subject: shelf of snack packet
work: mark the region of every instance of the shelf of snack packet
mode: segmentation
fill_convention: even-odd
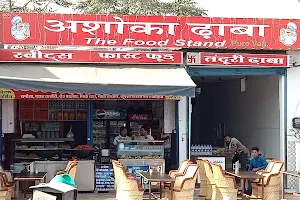
[[[87,192],[94,191],[95,187],[95,164],[94,155],[96,150],[90,145],[79,145],[74,148],[70,145],[63,144],[62,141],[74,141],[74,139],[62,138],[58,138],[56,139],[50,139],[50,142],[48,141],[36,139],[25,139],[26,142],[23,143],[23,139],[19,139],[13,140],[17,145],[15,149],[15,154],[14,161],[11,165],[11,169],[15,171],[13,172],[20,173],[26,166],[28,170],[32,169],[36,169],[39,171],[47,172],[46,177],[46,182],[51,181],[56,174],[56,172],[65,169],[69,160],[75,158],[79,161],[78,165],[75,179],[78,190],[82,192]],[[37,143],[38,141],[43,143]]]
[[[13,147],[14,147],[13,151],[15,152],[14,157],[14,162],[18,162],[24,160],[38,160],[41,158],[38,154],[47,154],[48,152],[52,152],[48,154],[53,154],[57,152],[66,148],[70,148],[69,142],[74,142],[74,138],[51,138],[47,139],[31,138],[22,138],[18,139],[14,139],[10,141],[14,143]]]

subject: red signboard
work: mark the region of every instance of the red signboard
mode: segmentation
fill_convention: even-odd
[[[97,94],[75,93],[71,93],[49,92],[38,91],[24,90],[19,90],[0,88],[0,99],[18,99],[41,100],[53,100],[57,99],[72,100],[180,100],[180,96],[173,96],[153,95],[126,95],[104,94]]]
[[[153,51],[147,52],[143,51],[137,52],[99,51],[94,51],[60,50],[0,50],[0,62],[52,62],[75,63],[121,63],[154,64],[183,64],[182,56],[182,52],[157,52]]]
[[[129,114],[128,117],[129,120],[136,120],[140,121],[147,120],[152,120],[153,118],[153,116],[149,114]]]
[[[253,54],[230,53],[203,53],[187,52],[187,65],[215,66],[240,67],[290,67],[292,63],[291,61],[291,57],[287,55],[283,55]]]
[[[299,31],[298,25],[300,20],[270,19],[236,18],[183,17],[167,16],[119,16],[115,15],[63,14],[14,13],[2,13],[2,44],[21,44],[60,45],[81,45],[88,46],[119,47],[174,48],[183,48],[190,47],[194,48],[249,49],[275,49],[279,50],[296,49],[300,49],[300,44],[297,40]]]

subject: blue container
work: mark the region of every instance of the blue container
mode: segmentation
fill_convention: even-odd
[[[61,175],[57,175],[49,182],[52,183],[58,183],[58,182],[66,184],[72,186],[76,188],[76,184],[74,180],[69,174],[66,173]]]

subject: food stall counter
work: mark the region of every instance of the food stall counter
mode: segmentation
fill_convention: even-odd
[[[162,174],[166,173],[165,172],[164,148],[164,141],[156,140],[151,141],[139,140],[121,140],[123,141],[118,141],[117,152],[118,161],[125,165],[128,171],[134,175],[138,178],[140,178],[136,173],[137,171],[142,172],[140,171],[148,172],[152,169],[157,171]],[[144,183],[144,185],[147,189],[147,183]]]

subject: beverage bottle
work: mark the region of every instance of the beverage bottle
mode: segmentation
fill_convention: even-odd
[[[199,147],[200,151],[199,152],[200,155],[203,155],[203,146],[202,143]]]
[[[207,155],[210,155],[210,145],[207,145]]]
[[[193,144],[191,147],[191,154],[193,157],[194,154],[194,149],[195,151],[194,146]]]
[[[207,149],[206,145],[203,145],[203,154],[206,155],[207,155]]]

